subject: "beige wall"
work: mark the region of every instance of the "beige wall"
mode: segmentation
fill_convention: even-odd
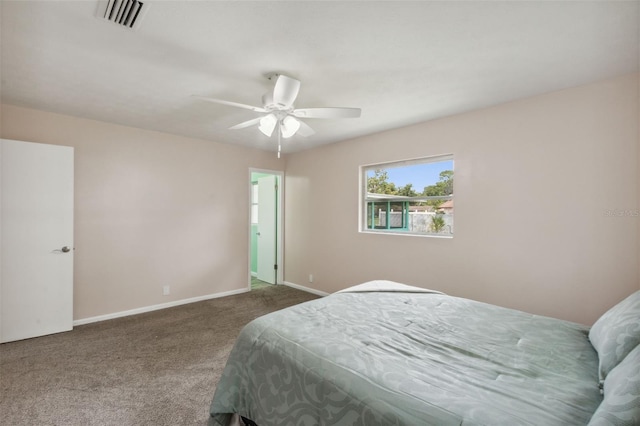
[[[389,279],[522,310],[590,324],[611,305],[639,288],[638,216],[607,217],[606,210],[637,211],[639,204],[638,165],[638,75],[632,75],[399,129],[291,155],[287,158],[285,220],[285,281],[330,292],[371,279]],[[455,237],[451,239],[358,233],[358,169],[360,165],[448,153],[455,154]],[[311,272],[315,282],[307,282]]]
[[[274,153],[159,133],[55,114],[2,105],[2,138],[75,146],[75,242],[74,319],[82,319],[217,293],[247,288],[248,278],[249,167],[283,170],[285,160],[277,160]],[[162,297],[162,287],[170,285],[171,295]]]
[[[637,74],[374,135],[287,156],[285,191],[285,281],[329,292],[371,279],[389,279],[440,290],[452,294],[590,324],[611,305],[640,287],[640,217],[606,215],[606,210],[638,210],[640,201],[638,78]],[[1,138],[74,146],[76,155],[75,290],[75,320],[243,288],[248,276],[248,167],[284,170],[285,163],[270,153],[4,105],[1,110]],[[453,239],[361,234],[357,230],[358,192],[358,165],[446,153],[455,154],[456,234]],[[171,296],[162,296],[162,286],[171,285]],[[308,274],[314,274],[314,283],[308,283]]]

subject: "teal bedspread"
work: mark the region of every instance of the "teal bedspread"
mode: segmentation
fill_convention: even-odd
[[[585,425],[602,400],[598,387],[598,357],[587,338],[588,328],[574,323],[534,315],[447,295],[405,292],[364,292],[360,293],[339,293],[264,316],[247,325],[239,337],[219,382],[211,406],[212,422],[226,425],[233,412],[264,426],[299,425],[546,425]]]

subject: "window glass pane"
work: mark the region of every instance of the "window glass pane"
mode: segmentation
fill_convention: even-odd
[[[363,188],[364,229],[371,230],[402,232],[417,234],[453,236],[453,222],[454,198],[453,189],[454,179],[453,156],[443,156],[381,164],[362,167],[365,188]]]
[[[257,204],[259,202],[258,199],[258,192],[259,194],[258,188],[259,188],[257,183],[253,183],[252,186],[252,202],[253,204]]]
[[[389,206],[389,228],[404,228],[404,212],[403,203],[397,203],[391,202]]]
[[[251,223],[253,224],[257,224],[258,222],[258,205],[256,204],[252,204],[251,209]]]
[[[251,204],[252,202],[251,209],[251,223],[253,224],[257,224],[258,222],[258,192],[259,194],[258,188],[259,188],[257,183],[253,183],[252,185]]]

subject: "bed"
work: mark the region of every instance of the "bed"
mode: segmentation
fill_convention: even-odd
[[[283,425],[546,425],[640,425],[640,292],[636,292],[608,312],[591,328],[579,324],[530,314],[388,281],[375,281],[260,317],[243,329],[231,353],[211,403],[211,425],[256,424],[260,426]]]

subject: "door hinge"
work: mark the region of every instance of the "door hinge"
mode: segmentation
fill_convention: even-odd
[[[274,264],[274,270],[277,270],[278,269],[278,265],[276,264]]]

